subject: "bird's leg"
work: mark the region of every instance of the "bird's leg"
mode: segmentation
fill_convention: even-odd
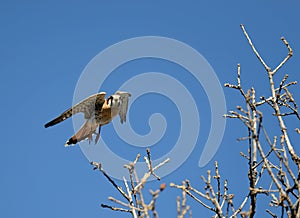
[[[97,143],[100,137],[101,125],[99,125],[98,133],[96,133],[95,144]]]
[[[92,140],[93,140],[92,135],[94,133],[90,133],[87,138],[88,138],[89,143],[89,145]]]

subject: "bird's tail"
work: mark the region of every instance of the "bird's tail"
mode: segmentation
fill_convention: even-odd
[[[92,136],[94,132],[95,133],[98,126],[99,125],[95,122],[91,122],[91,120],[87,120],[82,126],[79,130],[78,132],[77,132],[66,142],[65,147],[69,146],[73,144],[75,144],[87,138],[90,142],[92,140]]]

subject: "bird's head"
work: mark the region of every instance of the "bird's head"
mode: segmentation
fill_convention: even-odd
[[[119,107],[120,105],[120,96],[118,95],[112,95],[110,96],[109,96],[107,100],[107,104],[111,107]]]

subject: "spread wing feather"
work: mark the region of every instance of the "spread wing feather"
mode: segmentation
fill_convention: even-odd
[[[119,111],[120,121],[123,125],[124,122],[126,122],[126,116],[128,109],[128,104],[129,98],[131,95],[130,93],[121,91],[117,91],[115,94],[120,96],[120,106]]]
[[[62,114],[51,121],[45,124],[45,128],[55,125],[65,120],[70,117],[74,114],[82,112],[84,115],[85,119],[88,119],[92,117],[95,113],[95,111],[100,111],[102,107],[105,100],[105,96],[106,94],[105,92],[101,92],[99,93],[98,93],[88,97],[75,105],[71,108],[62,113]]]

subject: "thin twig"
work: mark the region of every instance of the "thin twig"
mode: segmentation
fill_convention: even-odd
[[[129,198],[123,190],[113,181],[110,177],[103,169],[101,165],[101,163],[93,162],[90,163],[94,166],[94,170],[97,169],[101,172],[102,172],[102,173],[108,180],[121,194],[128,202],[129,200]]]
[[[240,25],[240,26],[249,43],[253,51],[259,60],[267,71],[268,72],[272,71],[271,70],[270,67],[266,64],[256,49],[253,44],[252,41],[249,36],[245,29],[243,24]]]

